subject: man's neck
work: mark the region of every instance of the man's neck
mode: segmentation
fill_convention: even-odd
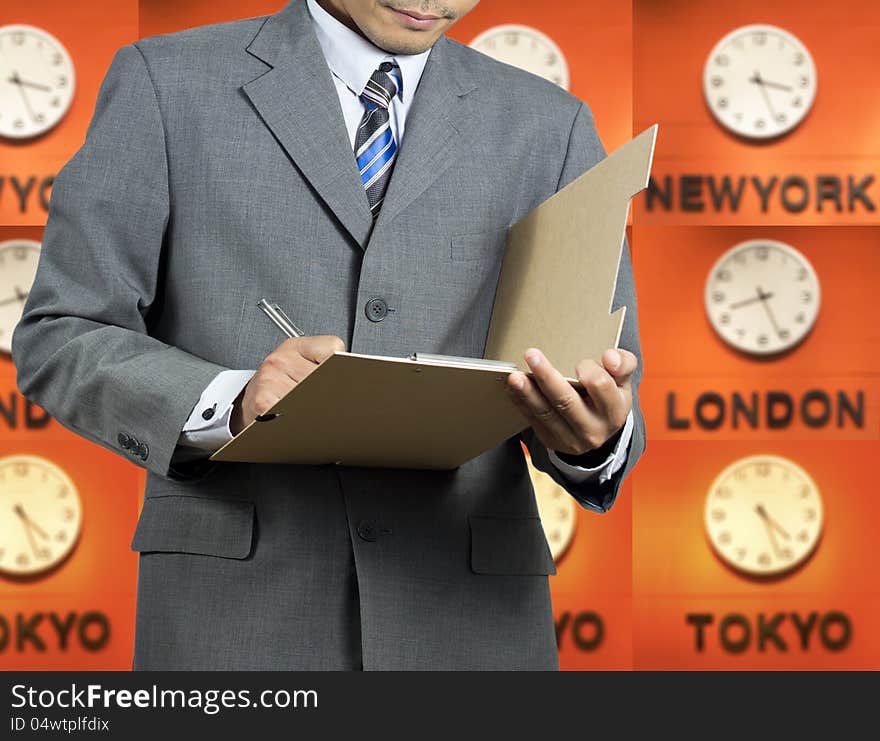
[[[334,0],[315,0],[319,6],[341,23],[360,35],[366,38],[360,29],[355,23],[348,13],[341,8],[337,6]]]

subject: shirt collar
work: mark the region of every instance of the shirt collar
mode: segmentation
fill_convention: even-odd
[[[368,80],[382,61],[390,60],[397,61],[403,80],[402,89],[397,93],[402,103],[406,95],[411,95],[416,90],[431,49],[421,53],[409,55],[401,54],[393,55],[375,45],[339,21],[322,8],[315,0],[306,0],[319,44],[332,73],[345,83],[348,88],[358,96],[362,94]]]

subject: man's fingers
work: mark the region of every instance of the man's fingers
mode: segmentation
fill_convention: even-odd
[[[602,356],[602,358],[604,368],[615,380],[618,386],[622,386],[630,384],[632,376],[638,365],[638,358],[631,352],[622,348],[605,350]]]
[[[607,371],[592,359],[585,359],[576,366],[576,375],[587,393],[598,414],[612,428],[617,429],[623,425],[632,403],[631,388],[628,382],[622,387],[617,385],[616,379]]]
[[[336,336],[306,336],[308,337],[295,338],[296,346],[296,350],[305,358],[317,364],[319,364],[335,352],[345,350],[345,345],[342,339]]]
[[[557,413],[563,417],[571,428],[582,437],[587,436],[596,426],[597,421],[593,413],[586,405],[584,400],[572,386],[538,349],[532,348],[526,352],[526,359],[533,374],[534,379],[546,399]]]
[[[544,436],[555,441],[553,447],[560,450],[576,448],[576,435],[565,419],[558,412],[544,395],[536,383],[523,373],[517,371],[508,375],[507,388],[512,398],[537,433],[539,428],[544,431]]]

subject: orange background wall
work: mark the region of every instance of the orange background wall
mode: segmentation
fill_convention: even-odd
[[[764,214],[752,203],[736,213],[647,212],[642,197],[636,199],[631,233],[645,369],[641,398],[648,429],[648,450],[611,511],[603,516],[579,510],[575,537],[551,583],[563,668],[878,668],[880,640],[872,636],[880,608],[880,579],[870,567],[873,529],[880,515],[872,489],[872,459],[880,450],[878,395],[879,330],[872,323],[874,283],[879,273],[877,214]],[[849,172],[870,174],[880,162],[879,99],[873,79],[873,55],[880,14],[868,0],[833,7],[827,3],[734,1],[708,5],[697,0],[580,1],[484,0],[449,33],[465,44],[494,24],[519,23],[542,30],[563,50],[571,73],[570,91],[591,105],[605,146],[611,151],[654,122],[661,123],[653,175]],[[111,621],[111,639],[100,651],[87,651],[74,642],[62,651],[44,616],[40,633],[47,647],[16,649],[14,635],[0,654],[0,668],[126,668],[130,667],[137,561],[129,549],[144,473],[122,458],[78,438],[54,423],[38,431],[9,426],[0,416],[0,456],[33,452],[61,465],[75,481],[83,501],[83,531],[74,553],[50,574],[24,582],[0,578],[0,613],[12,626],[17,616],[101,612]],[[82,143],[100,82],[116,49],[139,38],[193,26],[276,12],[284,0],[85,0],[79,4],[48,0],[35,6],[0,8],[0,24],[25,23],[42,27],[60,39],[73,56],[77,74],[76,98],[64,120],[45,136],[21,142],[0,139],[0,177],[43,178],[55,173]],[[755,581],[733,572],[715,557],[702,529],[703,501],[713,477],[736,457],[764,452],[786,455],[808,469],[821,490],[826,511],[825,533],[814,556],[791,576],[771,582]],[[701,302],[706,273],[722,252],[739,241],[762,236],[792,243],[811,260],[821,280],[823,300],[818,322],[805,342],[782,359],[759,362],[730,350],[710,328]],[[787,27],[811,49],[819,72],[819,93],[812,111],[800,127],[780,141],[756,146],[734,138],[716,125],[702,100],[702,62],[717,40],[736,26],[760,22]],[[751,393],[783,389],[797,397],[810,388],[865,394],[864,426],[815,429],[798,422],[785,431],[667,427],[666,397],[674,392],[680,413],[687,414],[702,391]],[[779,630],[792,640],[787,652],[753,646],[736,656],[720,649],[717,624],[728,613],[743,613],[754,623],[758,614],[845,611],[853,625],[853,638],[844,650],[830,653],[815,639],[802,651],[790,624]],[[22,214],[8,186],[0,192],[0,241],[16,237],[40,239],[46,214],[33,196]],[[16,398],[14,369],[8,356],[0,356],[0,402]],[[715,624],[706,628],[704,651],[697,650],[687,613],[712,613]],[[599,645],[586,647],[598,616],[604,629]],[[571,625],[582,625],[580,647]]]

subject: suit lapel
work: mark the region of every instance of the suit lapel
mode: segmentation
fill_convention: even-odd
[[[462,96],[476,86],[465,66],[460,64],[452,42],[442,35],[431,50],[406,120],[403,140],[376,224],[388,222],[405,209],[439,177],[453,161],[477,122],[477,111],[465,103]]]
[[[366,193],[361,183],[333,81],[314,33],[305,0],[294,0],[265,21],[257,35],[247,47],[247,51],[271,66],[269,70],[243,85],[242,89],[256,109],[259,115],[304,176],[355,241],[364,249],[372,227],[372,218]]]

